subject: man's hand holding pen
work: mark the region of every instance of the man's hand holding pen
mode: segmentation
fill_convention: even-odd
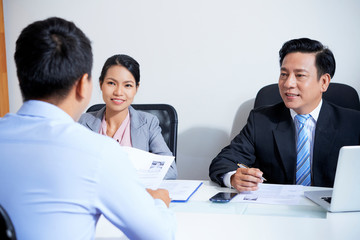
[[[249,168],[246,166],[242,164],[238,164],[238,168],[235,174],[232,175],[230,181],[231,181],[231,185],[240,192],[247,191],[256,191],[258,188],[258,184],[261,183],[267,180],[262,177],[263,173],[263,172],[256,168]]]

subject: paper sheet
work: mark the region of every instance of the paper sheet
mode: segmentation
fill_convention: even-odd
[[[163,179],[171,165],[174,160],[174,156],[167,156],[150,153],[149,152],[129,147],[123,147],[126,152],[127,152],[130,159],[132,163],[136,170],[138,176],[140,180],[146,188],[157,189],[161,183]]]
[[[197,189],[201,186],[202,182],[203,181],[193,180],[165,180],[160,184],[159,188],[163,188],[168,190],[169,192],[170,197],[172,200],[172,202],[186,202]]]
[[[243,192],[237,195],[231,202],[243,202],[252,203],[273,204],[277,204],[294,205],[298,204],[303,194],[303,186],[299,185],[290,185],[268,184],[259,184],[259,188],[257,191],[247,192]]]

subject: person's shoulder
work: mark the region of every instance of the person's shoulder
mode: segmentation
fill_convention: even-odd
[[[24,126],[23,122],[19,118],[19,116],[15,113],[7,113],[5,116],[1,117],[0,118],[0,137],[9,136],[15,135],[14,134],[14,130],[15,128],[18,129],[18,126]]]
[[[76,144],[81,147],[89,154],[95,156],[102,159],[110,157],[110,156],[115,157],[122,152],[120,147],[118,143],[113,139],[107,136],[102,135],[96,132],[94,132],[82,125],[77,123],[75,127],[74,131],[76,131],[78,137],[74,136],[72,140],[74,145]]]
[[[288,110],[288,109],[283,102],[278,103],[273,105],[268,105],[259,107],[252,110],[252,113],[258,115],[278,115],[283,112],[287,112]]]
[[[102,119],[103,114],[105,110],[105,108],[102,108],[102,109],[95,111],[83,113],[78,121],[81,124],[85,123],[89,121],[92,121],[98,118],[101,119]]]
[[[130,113],[131,118],[136,118],[143,122],[150,123],[154,121],[159,122],[158,117],[153,114],[143,111],[134,109],[132,106],[129,107]]]
[[[118,142],[111,138],[92,131],[81,125],[77,123],[71,130],[76,131],[76,135],[69,139],[67,143],[68,147],[72,149],[77,155],[82,157],[78,161],[82,163],[88,168],[92,169],[95,174],[104,174],[109,175],[120,174],[126,177],[132,170],[131,163],[129,160],[128,155],[124,148],[120,146]]]
[[[339,112],[351,114],[358,115],[360,114],[360,111],[354,109],[348,108],[343,107],[335,104],[331,102],[324,100],[323,101],[323,108],[327,111]]]
[[[107,144],[104,142],[111,142],[112,139],[106,136],[104,136],[87,128],[83,125],[78,122],[73,122],[75,123],[71,126],[72,130],[78,134],[75,134],[79,139],[77,139],[86,142],[89,144],[90,144],[93,142],[97,142]]]
[[[353,118],[360,119],[360,111],[353,109],[342,107],[330,102],[324,100],[323,104],[324,106],[324,110],[330,112],[336,116],[348,118]]]
[[[94,113],[84,113],[79,117],[81,118],[77,121],[82,124],[88,121],[89,120],[93,119],[96,117],[92,114]]]

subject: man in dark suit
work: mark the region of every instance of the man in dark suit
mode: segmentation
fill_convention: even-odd
[[[285,184],[296,184],[329,187],[333,186],[339,151],[342,146],[349,145],[360,145],[360,112],[353,110],[342,108],[322,99],[322,95],[327,89],[331,79],[335,72],[335,60],[332,52],[318,41],[304,38],[291,40],[285,43],[279,52],[281,69],[278,85],[283,102],[272,106],[262,107],[251,111],[246,125],[242,130],[232,141],[229,146],[225,147],[212,161],[209,174],[211,179],[223,186],[233,187],[240,191],[253,191],[258,189],[258,183],[264,182],[262,177],[266,178],[268,183]],[[245,164],[251,168],[239,168],[237,164]],[[302,125],[298,119],[304,118],[308,119]]]

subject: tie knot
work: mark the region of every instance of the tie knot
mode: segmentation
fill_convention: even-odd
[[[295,117],[300,124],[305,124],[305,122],[308,121],[306,120],[310,118],[310,114],[301,115],[299,114],[295,116]]]

